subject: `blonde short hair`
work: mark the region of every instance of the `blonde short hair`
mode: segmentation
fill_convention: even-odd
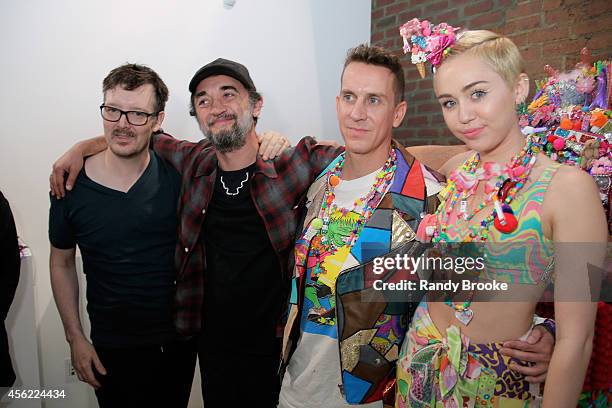
[[[515,85],[520,74],[525,72],[524,61],[516,45],[508,38],[487,30],[469,30],[459,34],[456,42],[452,47],[450,54],[444,61],[450,60],[455,56],[467,53],[480,57],[486,63],[511,87]]]

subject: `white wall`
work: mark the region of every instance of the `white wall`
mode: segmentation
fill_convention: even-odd
[[[76,140],[102,133],[101,121],[97,107],[101,101],[101,81],[110,69],[128,61],[147,64],[159,73],[171,91],[164,128],[177,136],[197,141],[200,135],[194,120],[188,116],[188,81],[199,67],[220,56],[240,61],[246,65],[266,102],[258,129],[275,129],[288,135],[295,141],[302,135],[311,134],[339,140],[335,116],[334,98],[338,90],[342,62],[347,48],[369,40],[371,0],[238,0],[232,10],[223,9],[222,0],[192,0],[172,1],[150,0],[73,0],[41,1],[4,0],[0,16],[0,88],[3,96],[0,100],[0,187],[11,203],[21,236],[32,247],[40,351],[41,385],[65,388],[71,396],[70,405],[63,401],[48,401],[45,406],[87,406],[89,395],[84,384],[65,384],[63,361],[69,354],[49,285],[47,225],[48,207],[48,178],[51,163]]]

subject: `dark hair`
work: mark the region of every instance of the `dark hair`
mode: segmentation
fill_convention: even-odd
[[[167,87],[158,74],[147,66],[127,63],[112,70],[103,80],[103,93],[120,85],[124,89],[130,91],[146,84],[151,84],[154,88],[156,102],[155,111],[156,113],[164,111],[166,103],[168,99],[169,92]]]
[[[379,66],[387,68],[394,74],[394,87],[396,104],[404,100],[404,92],[405,84],[403,68],[398,57],[394,55],[389,51],[379,46],[372,46],[364,43],[348,50],[341,77],[343,77],[345,69],[350,63],[357,62]]]
[[[261,94],[254,90],[248,90],[248,93],[249,103],[251,107],[254,107],[257,102],[262,99],[262,98]],[[190,102],[189,115],[193,117],[195,117],[196,116],[194,103],[195,93],[191,95]],[[258,118],[254,116],[253,116],[253,119],[256,125]]]

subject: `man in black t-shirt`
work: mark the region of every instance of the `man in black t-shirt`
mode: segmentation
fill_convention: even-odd
[[[187,406],[195,364],[195,341],[178,337],[173,324],[173,306],[176,282],[174,263],[177,223],[176,211],[180,187],[180,175],[148,148],[152,133],[160,129],[168,94],[166,86],[155,72],[144,66],[127,64],[113,70],[103,81],[104,104],[100,107],[108,148],[88,159],[77,179],[77,187],[61,200],[52,197],[49,224],[49,235],[51,243],[51,280],[54,296],[71,350],[72,360],[79,379],[95,387],[100,407],[134,406]],[[86,339],[79,319],[78,300],[78,283],[75,265],[75,249],[78,244],[82,256],[84,271],[87,278],[87,307],[91,323],[91,343]]]

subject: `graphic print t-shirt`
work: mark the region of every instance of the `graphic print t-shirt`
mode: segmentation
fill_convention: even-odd
[[[362,217],[363,205],[353,209],[356,198],[366,196],[374,183],[378,170],[355,180],[345,180],[335,187],[335,199],[330,212],[328,229],[325,235],[327,242],[323,241],[321,233],[312,238],[307,252],[302,255],[307,257],[304,301],[300,325],[301,335],[283,378],[279,407],[284,408],[329,407],[383,407],[380,402],[364,405],[348,405],[341,393],[341,378],[335,303],[335,283],[349,254],[351,247],[347,244],[358,220]],[[292,293],[291,299],[297,298],[297,294]]]

